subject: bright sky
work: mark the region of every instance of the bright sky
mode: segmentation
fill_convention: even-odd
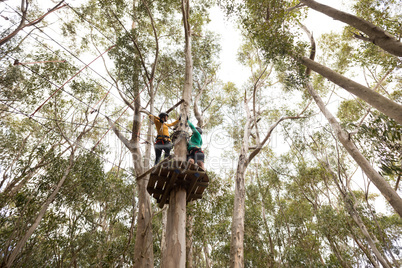
[[[217,7],[211,9],[210,17],[211,21],[209,29],[217,33],[221,36],[221,44],[222,48],[220,56],[221,66],[218,77],[225,83],[229,81],[234,82],[240,88],[249,77],[250,71],[237,62],[237,52],[241,43],[240,31],[234,25],[224,18],[224,13]],[[213,161],[205,163],[208,169],[215,169],[216,173],[221,169],[235,168],[236,164],[227,160],[221,155],[223,149],[226,149],[232,145],[229,139],[222,140],[218,138],[219,129],[208,135],[204,142],[209,149],[208,159]],[[340,30],[345,24],[334,20],[316,11],[309,11],[309,15],[307,19],[304,23],[309,30],[312,31],[317,40],[321,34]],[[276,149],[281,151],[289,146],[277,135],[272,135],[271,147],[276,147]],[[343,1],[317,1],[345,11]]]
[[[210,29],[221,35],[222,39],[221,65],[220,78],[224,81],[231,81],[237,84],[237,86],[241,86],[248,77],[249,71],[238,63],[236,59],[237,52],[241,42],[240,37],[240,31],[234,27],[234,25],[224,19],[224,13],[218,8],[213,8],[211,11],[211,20]],[[316,39],[321,35],[321,34],[339,30],[345,25],[338,21],[333,20],[327,16],[313,10],[309,10],[309,15],[305,22],[306,27],[312,32]],[[338,9],[345,10],[344,2],[349,2],[343,0],[339,1],[327,0],[322,0],[320,1],[316,1]]]

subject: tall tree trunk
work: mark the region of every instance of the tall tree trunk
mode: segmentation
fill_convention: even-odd
[[[377,109],[391,118],[395,119],[399,124],[402,124],[402,105],[399,104],[385,97],[371,89],[353,81],[324,66],[306,57],[303,57],[299,59],[302,64],[343,88],[349,92],[360,98]]]
[[[167,245],[166,240],[167,234],[166,236],[167,224],[167,212],[168,206],[166,203],[163,208],[162,215],[162,227],[161,246],[161,267],[165,267],[164,264],[165,259],[166,261],[167,255]]]
[[[134,267],[153,267],[154,263],[153,246],[152,219],[152,214],[150,197],[146,189],[149,179],[149,175],[147,175],[137,180],[138,202],[137,226],[134,250]],[[140,174],[144,173],[145,169],[140,149],[139,138],[141,123],[141,114],[140,116],[141,103],[138,95],[139,91],[138,86],[134,90],[135,96],[138,96],[135,100],[134,107],[134,114],[131,140],[129,140],[121,134],[112,121],[107,117],[108,121],[116,135],[124,145],[128,148],[131,153],[136,174]]]
[[[203,249],[205,261],[205,266],[206,268],[210,268],[212,266],[211,263],[209,249],[207,244],[204,240],[203,247]]]
[[[244,228],[245,206],[245,175],[247,167],[247,156],[249,148],[249,140],[251,129],[251,117],[249,109],[245,99],[245,108],[247,113],[247,117],[244,128],[243,139],[236,172],[235,185],[234,207],[233,211],[231,231],[230,260],[230,268],[240,268],[244,267]]]
[[[163,262],[163,268],[184,268],[186,263],[186,241],[185,237],[186,221],[186,190],[181,187],[177,187],[171,191],[169,201],[169,205],[167,219],[167,229],[166,233],[167,251],[166,258]]]
[[[193,266],[193,232],[194,216],[190,215],[187,216],[187,220],[186,245],[186,257],[187,255],[186,262],[186,268],[192,268]]]
[[[344,147],[373,183],[387,200],[399,215],[402,217],[402,199],[396,192],[388,183],[371,165],[367,159],[363,156],[345,131],[343,131],[340,125],[335,118],[326,107],[324,103],[321,98],[314,89],[310,81],[307,85],[308,91],[315,101],[322,112],[329,122],[332,128],[336,134],[339,140],[343,145]]]
[[[147,191],[147,186],[149,179],[149,175],[147,175],[137,181],[138,193],[138,205],[137,228],[134,251],[134,267],[154,267],[153,245],[152,220],[152,213],[150,197]],[[145,171],[144,164],[142,161],[142,155],[140,150],[139,137],[141,122],[141,116],[140,112],[141,106],[141,98],[137,97],[135,100],[135,107],[132,134],[130,150],[132,154],[134,165],[137,174],[141,174]],[[135,94],[136,97],[140,91],[137,87]]]
[[[166,234],[167,250],[166,258],[163,262],[163,267],[168,268],[178,268],[185,267],[186,259],[186,229],[186,190],[181,187],[174,187],[170,194],[168,213],[167,228]],[[189,22],[190,8],[189,0],[182,0],[182,10],[184,30],[185,40],[185,46],[184,50],[185,56],[185,78],[182,98],[184,102],[181,106],[181,119],[178,127],[178,131],[186,130],[187,126],[187,122],[186,122],[189,112],[191,98],[193,79],[193,69],[191,43],[191,31]],[[175,160],[186,161],[187,149],[187,143],[185,139],[180,139],[175,145],[174,152],[175,156]]]
[[[380,47],[386,51],[392,54],[397,56],[402,57],[402,43],[400,42],[393,36],[379,27],[363,19],[348,13],[339,10],[312,0],[300,0],[300,2],[315,10],[333,18],[333,19],[341,21],[353,27],[362,32],[368,36],[367,40],[371,42]]]

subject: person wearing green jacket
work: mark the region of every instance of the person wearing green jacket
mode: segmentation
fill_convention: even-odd
[[[204,159],[205,157],[203,152],[201,149],[202,143],[202,139],[201,135],[202,133],[202,129],[198,127],[196,127],[188,120],[187,119],[188,124],[190,127],[193,133],[188,143],[188,148],[187,146],[188,153],[187,160],[190,164],[194,164],[195,163],[204,170]]]

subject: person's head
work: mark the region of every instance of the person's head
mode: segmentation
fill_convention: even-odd
[[[166,122],[168,119],[168,114],[163,112],[159,114],[160,121],[162,122]]]
[[[196,127],[196,129],[201,135],[202,133],[202,129],[200,127]]]

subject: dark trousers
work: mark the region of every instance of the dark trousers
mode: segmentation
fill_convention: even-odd
[[[155,148],[155,154],[156,156],[155,161],[155,165],[159,163],[162,153],[163,150],[164,152],[164,156],[165,158],[168,157],[173,146],[171,142],[165,141],[157,141],[154,146]]]

